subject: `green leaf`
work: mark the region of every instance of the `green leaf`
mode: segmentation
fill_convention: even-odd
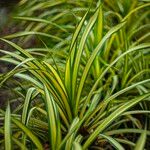
[[[42,85],[40,82],[30,76],[25,74],[18,73],[14,75],[16,76],[14,77],[16,77],[27,80],[28,81],[29,81],[35,85],[39,88],[42,89],[43,86]]]
[[[77,27],[74,34],[73,35],[70,46],[70,54],[67,61],[65,71],[65,85],[68,91],[68,94],[71,98],[71,81],[72,75],[71,75],[73,70],[72,69],[73,62],[75,55],[75,50],[73,48],[77,40],[79,34],[86,18],[88,11],[83,17]]]
[[[94,131],[86,141],[83,146],[83,148],[84,150],[87,149],[87,148],[94,140],[98,135],[99,134],[111,123],[123,113],[127,110],[129,109],[141,101],[150,96],[150,93],[143,95],[129,101],[124,104],[115,111],[108,116]]]
[[[25,134],[29,137],[39,150],[43,150],[43,147],[41,143],[37,137],[32,133],[30,129],[29,129],[23,124],[19,121],[19,120],[12,118],[12,120]]]
[[[27,67],[23,65],[30,61],[34,60],[34,58],[29,58],[27,59],[26,59],[20,63],[13,69],[5,75],[5,77],[3,81],[1,81],[1,85],[2,84],[9,78],[13,75],[16,74],[17,69],[22,66],[24,66],[24,69]],[[7,61],[7,60],[6,59],[6,61]]]
[[[45,96],[45,103],[47,111],[48,118],[49,130],[49,139],[51,144],[51,148],[52,150],[56,150],[59,145],[60,145],[61,139],[60,121],[57,107],[52,96],[50,94],[46,86],[44,86]]]
[[[124,21],[129,18],[132,14],[139,10],[143,8],[148,7],[150,6],[150,3],[147,3],[142,5],[138,7],[137,7],[131,11],[124,17],[123,21]]]
[[[77,142],[73,142],[73,150],[82,150],[82,149],[81,145]]]
[[[9,103],[8,103],[5,115],[5,122],[4,127],[5,141],[5,149],[7,150],[11,150],[12,148],[11,135],[12,137],[11,130],[11,120],[10,107]]]
[[[113,130],[105,132],[106,135],[110,135],[119,134],[127,133],[125,134],[130,133],[134,133],[139,134],[137,133],[141,134],[145,131],[142,129],[126,128],[128,129],[121,129]],[[146,133],[149,137],[150,135],[150,131],[147,131]]]
[[[89,71],[93,62],[94,61],[96,56],[97,56],[98,52],[100,52],[104,44],[108,38],[111,38],[109,37],[120,29],[125,25],[125,22],[122,23],[114,27],[109,31],[108,32],[102,39],[92,53],[89,59],[86,64],[84,71],[81,78],[77,94],[76,105],[76,113],[78,109],[78,108],[81,95],[81,93],[83,89],[84,84],[87,77]],[[82,115],[84,111],[85,111],[87,104],[89,100],[87,97],[86,101],[85,100],[81,113],[82,111]]]
[[[144,130],[144,131],[139,138],[135,146],[134,150],[144,150],[145,142],[146,142],[146,138],[147,134],[146,135],[146,130]]]
[[[60,150],[65,143],[66,141],[67,145],[66,143],[67,146],[70,145],[70,142],[73,142],[74,140],[73,141],[74,135],[75,134],[77,130],[75,129],[77,129],[79,125],[78,126],[79,122],[79,118],[77,117],[75,118],[74,119],[70,126],[69,130],[67,134],[64,138],[60,145],[59,144],[59,148]],[[69,144],[67,142],[68,139]]]
[[[118,150],[125,150],[120,143],[118,143],[115,139],[110,136],[108,136],[104,134],[101,134],[99,135],[108,140],[108,142],[109,142]]]
[[[25,145],[21,143],[18,139],[13,136],[12,137],[12,141],[16,144],[22,149],[26,150],[28,149],[24,146]],[[2,128],[0,128],[0,133],[4,134],[4,132]],[[7,142],[7,144],[8,144],[8,143]]]
[[[32,97],[33,91],[34,93],[35,88],[32,88],[28,89],[25,100],[23,108],[22,117],[22,123],[26,125],[27,121],[28,113],[30,102]]]
[[[118,57],[107,67],[106,68],[99,77],[92,87],[85,102],[84,103],[86,104],[82,105],[85,107],[83,107],[81,112],[84,111],[85,111],[85,109],[94,91],[99,83],[100,79],[101,81],[102,79],[109,69],[117,62],[123,57],[129,53],[136,51],[143,50],[141,49],[146,49],[150,47],[150,44],[146,43],[144,44],[143,44],[136,46],[132,48],[131,48],[122,54]],[[120,94],[125,92],[126,90],[131,89],[136,85],[148,82],[150,81],[150,79],[145,80],[140,82],[142,83],[138,82],[140,83],[136,83],[116,93],[110,97],[106,100],[104,101],[107,102],[105,101],[109,102],[112,97],[118,95],[120,92]],[[82,89],[80,86],[80,92],[78,94],[80,93],[81,94]],[[84,83],[83,81],[82,86],[83,88]]]
[[[30,21],[43,23],[50,24],[62,30],[63,31],[67,32],[68,31],[59,25],[49,20],[42,19],[38,18],[28,17],[12,17],[15,19],[23,20]]]
[[[31,31],[23,31],[21,32],[16,33],[9,35],[8,35],[3,38],[7,39],[18,38],[19,37],[31,35],[34,36],[32,35],[42,36],[54,39],[58,41],[62,41],[62,39],[56,36],[41,32]]]
[[[76,95],[77,81],[78,72],[81,58],[83,51],[84,46],[88,36],[92,28],[95,23],[98,16],[98,11],[99,13],[98,9],[95,13],[90,19],[87,25],[86,26],[81,38],[78,49],[74,62],[73,70],[72,79],[72,102],[73,100],[72,105],[74,106],[74,103],[76,105],[75,110],[75,115],[77,115],[77,109],[79,108],[77,108],[79,100],[77,99],[79,98],[75,99]],[[73,106],[73,110],[74,108]]]

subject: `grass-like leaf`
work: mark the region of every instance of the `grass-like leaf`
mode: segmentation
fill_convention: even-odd
[[[39,150],[43,150],[43,147],[41,143],[37,137],[32,133],[30,129],[29,129],[23,124],[18,120],[14,118],[12,118],[12,123],[13,121],[16,125],[17,126],[29,137]]]
[[[11,128],[11,118],[10,107],[9,103],[8,103],[5,115],[5,126],[4,130],[5,134],[5,149],[7,150],[11,150],[12,148],[12,142],[11,135],[12,137],[11,131],[12,133]]]
[[[138,140],[134,149],[135,150],[143,150],[145,145],[146,139],[146,129],[141,135]]]
[[[58,145],[59,146],[61,139],[60,121],[59,118],[56,104],[55,103],[52,96],[50,94],[46,86],[44,87],[45,93],[45,102],[48,114],[49,130],[49,138],[51,145],[51,149],[53,150],[57,149]]]
[[[102,136],[102,137],[107,139],[116,149],[121,150],[125,150],[120,143],[119,144],[116,140],[109,136],[102,134],[99,135]]]
[[[93,133],[92,133],[83,146],[83,149],[86,149],[97,136],[99,133],[100,133],[112,122],[124,112],[141,101],[149,96],[150,96],[150,93],[144,95],[129,101],[130,102],[127,102],[124,104],[110,115],[102,122],[100,126],[97,127]]]

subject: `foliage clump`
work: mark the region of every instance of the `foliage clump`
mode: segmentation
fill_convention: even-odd
[[[0,109],[0,147],[7,150],[14,149],[48,149],[55,150],[64,149],[68,150],[105,149],[117,149],[121,150],[128,149],[148,149],[150,143],[149,139],[150,133],[150,120],[149,122],[150,112],[150,63],[149,59],[150,55],[149,32],[149,12],[150,3],[143,0],[116,0],[112,1],[106,0],[99,1],[95,0],[82,1],[62,0],[35,0],[31,1],[23,0],[18,3],[18,9],[13,17],[14,22],[21,27],[19,31],[11,34],[6,35],[0,38],[1,42],[9,46],[11,50],[0,49],[1,56],[0,61],[13,65],[12,69],[0,75],[1,89],[9,89],[10,94],[6,109]]]

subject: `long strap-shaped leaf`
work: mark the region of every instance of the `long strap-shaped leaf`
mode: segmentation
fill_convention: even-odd
[[[148,7],[150,6],[150,3],[145,3],[147,4],[144,4],[134,9],[127,14],[123,19],[123,21],[124,21],[130,17],[130,15],[131,15],[135,12],[143,8]]]
[[[144,150],[144,148],[146,140],[147,134],[146,135],[146,130],[144,130],[137,142],[135,147],[134,150]]]
[[[83,146],[83,150],[86,150],[87,148],[94,140],[104,129],[106,129],[107,126],[111,123],[124,112],[132,107],[141,101],[150,96],[150,93],[143,95],[131,100],[130,100],[124,104],[115,111],[104,120],[94,131],[87,140],[84,144]]]
[[[39,150],[43,150],[43,147],[41,143],[37,137],[30,131],[32,130],[30,130],[23,124],[18,120],[13,118],[12,117],[12,121],[26,134],[32,141],[36,146],[38,149]]]
[[[10,109],[10,105],[8,104],[5,115],[5,123],[4,127],[5,141],[5,150],[11,150],[12,149],[11,138],[11,118]]]
[[[12,76],[12,75],[16,73],[17,69],[21,66],[26,66],[24,64],[28,62],[29,61],[31,61],[35,58],[29,58],[27,59],[26,59],[17,65],[16,67],[6,74],[5,78],[2,80],[0,84],[2,85],[7,79],[8,81],[8,78]],[[0,58],[0,60],[1,60],[1,59]],[[6,60],[7,62],[7,59]]]
[[[32,97],[33,91],[34,93],[35,88],[29,88],[29,90],[27,92],[24,104],[23,108],[22,117],[22,123],[26,125],[27,121],[28,113],[30,102],[30,101]]]
[[[72,118],[69,107],[66,96],[65,88],[61,86],[61,87],[59,86],[58,85],[57,81],[58,80],[53,80],[53,83],[55,82],[55,84],[53,84],[49,82],[49,78],[48,80],[47,78],[43,73],[43,71],[46,75],[47,74],[52,78],[54,77],[52,76],[46,72],[46,68],[39,62],[37,60],[33,60],[36,62],[30,62],[32,61],[26,62],[27,65],[32,68],[32,70],[28,70],[39,80],[44,84],[46,84],[53,95],[54,96],[57,98],[57,102],[65,103],[66,108],[66,112],[68,116],[70,122],[72,119]],[[11,55],[16,58],[17,58],[22,61],[27,57],[27,58],[31,58],[31,59],[33,58],[32,55],[25,50],[20,47],[14,43],[5,39],[0,38],[0,40],[1,40],[9,44],[17,50],[22,54],[23,54],[25,58],[24,58],[19,55],[15,55],[12,53],[8,53]],[[56,92],[57,91],[53,89],[55,89],[54,86],[56,86],[56,84],[59,89],[63,89],[63,92],[61,92],[62,90],[61,91],[59,90]],[[52,72],[52,67],[51,69],[49,68]],[[57,79],[58,79],[59,76],[57,76]],[[54,74],[54,69],[53,72]],[[65,96],[63,96],[64,94]]]
[[[150,44],[144,43],[146,44],[142,44],[132,48],[122,54],[113,61],[102,73],[94,84],[89,93],[84,105],[84,107],[83,107],[81,112],[83,112],[80,114],[84,114],[82,113],[84,112],[87,105],[86,105],[89,101],[92,95],[92,94],[96,88],[99,83],[99,82],[102,78],[113,65],[122,58],[129,53],[131,53],[131,52],[140,50],[149,48],[150,46]],[[80,93],[82,91],[82,87],[80,90],[81,90]],[[83,88],[83,85],[82,86]]]
[[[75,31],[74,35],[73,35],[70,47],[70,55],[67,61],[65,71],[65,85],[67,89],[69,97],[71,97],[71,80],[72,76],[71,75],[73,70],[72,65],[73,65],[72,63],[74,59],[75,53],[75,51],[73,51],[73,46],[74,48],[75,43],[80,32],[86,18],[88,11],[81,20]]]
[[[89,121],[97,112],[99,112],[99,116],[98,114],[96,118],[98,118],[94,120],[96,121],[97,120],[98,122],[100,115],[101,117],[102,112],[104,111],[106,107],[109,102],[117,97],[122,94],[130,90],[135,88],[140,85],[145,84],[149,82],[150,82],[150,79],[146,79],[148,80],[144,80],[136,83],[121,90],[112,95],[97,105],[97,106],[90,116],[88,118]],[[95,125],[95,122],[94,123]]]
[[[24,145],[24,144],[19,141],[16,137],[12,136],[12,140],[15,144],[19,146],[21,150],[22,149],[27,150],[27,149]],[[4,131],[1,127],[0,129],[0,133],[3,134],[4,134]],[[8,146],[8,144],[9,144],[6,140]]]
[[[62,41],[62,39],[56,36],[41,32],[31,31],[23,31],[21,32],[16,33],[9,35],[8,35],[3,38],[10,39],[24,36],[32,35],[30,36],[37,35],[42,36],[54,39],[60,41]]]
[[[77,110],[78,108],[81,95],[82,90],[86,79],[89,71],[93,62],[94,61],[96,56],[103,46],[106,41],[110,36],[116,32],[125,25],[125,22],[122,23],[112,28],[103,38],[99,43],[95,49],[92,53],[86,65],[82,76],[80,82],[77,94],[76,103],[76,113],[77,115]],[[84,105],[85,107],[87,106],[85,105]]]
[[[21,115],[22,119],[22,123],[27,126],[28,126],[28,122],[27,121],[29,109],[31,98],[32,100],[32,95],[35,89],[36,88],[29,88],[27,92],[24,104],[23,108],[22,117]],[[26,145],[26,135],[24,134],[22,138],[23,140],[24,145]]]
[[[33,18],[29,17],[14,17],[14,19],[24,20],[29,21],[36,22],[49,24],[54,26],[62,30],[63,31],[67,32],[68,31],[59,25],[49,20],[47,20],[39,18],[35,18],[31,17]]]
[[[79,45],[78,49],[74,62],[73,68],[72,81],[72,100],[73,100],[72,104],[73,106],[76,102],[75,97],[77,85],[77,79],[79,67],[82,54],[85,43],[90,32],[97,19],[99,11],[99,9],[97,9],[95,13],[90,19],[82,35]],[[78,100],[76,105],[77,106],[78,104]]]
[[[106,139],[118,150],[125,150],[120,143],[115,140],[115,139],[110,136],[103,134],[101,134],[99,135]]]
[[[51,81],[54,86],[53,86],[55,91],[60,95],[62,99],[62,103],[63,109],[66,109],[67,114],[70,120],[72,120],[72,115],[71,110],[69,104],[68,96],[66,90],[66,89],[57,71],[49,64],[45,62],[43,62],[48,68],[51,72],[52,72],[53,76],[49,73],[47,72],[43,72],[49,77],[49,81]]]
[[[58,114],[58,110],[56,105],[54,101],[52,96],[50,94],[46,86],[44,86],[45,94],[45,101],[47,112],[48,118],[49,130],[49,134],[50,138],[49,136],[50,140],[49,138],[51,144],[51,148],[52,150],[56,150],[58,145],[60,144],[61,138],[60,122]]]
[[[129,128],[128,129],[124,128],[126,129],[121,129],[113,130],[105,132],[106,135],[112,135],[110,136],[118,134],[123,134],[126,133],[124,134],[131,133],[142,134],[143,133],[145,129],[141,129]],[[146,133],[149,137],[150,135],[150,131],[148,130],[147,129]]]

